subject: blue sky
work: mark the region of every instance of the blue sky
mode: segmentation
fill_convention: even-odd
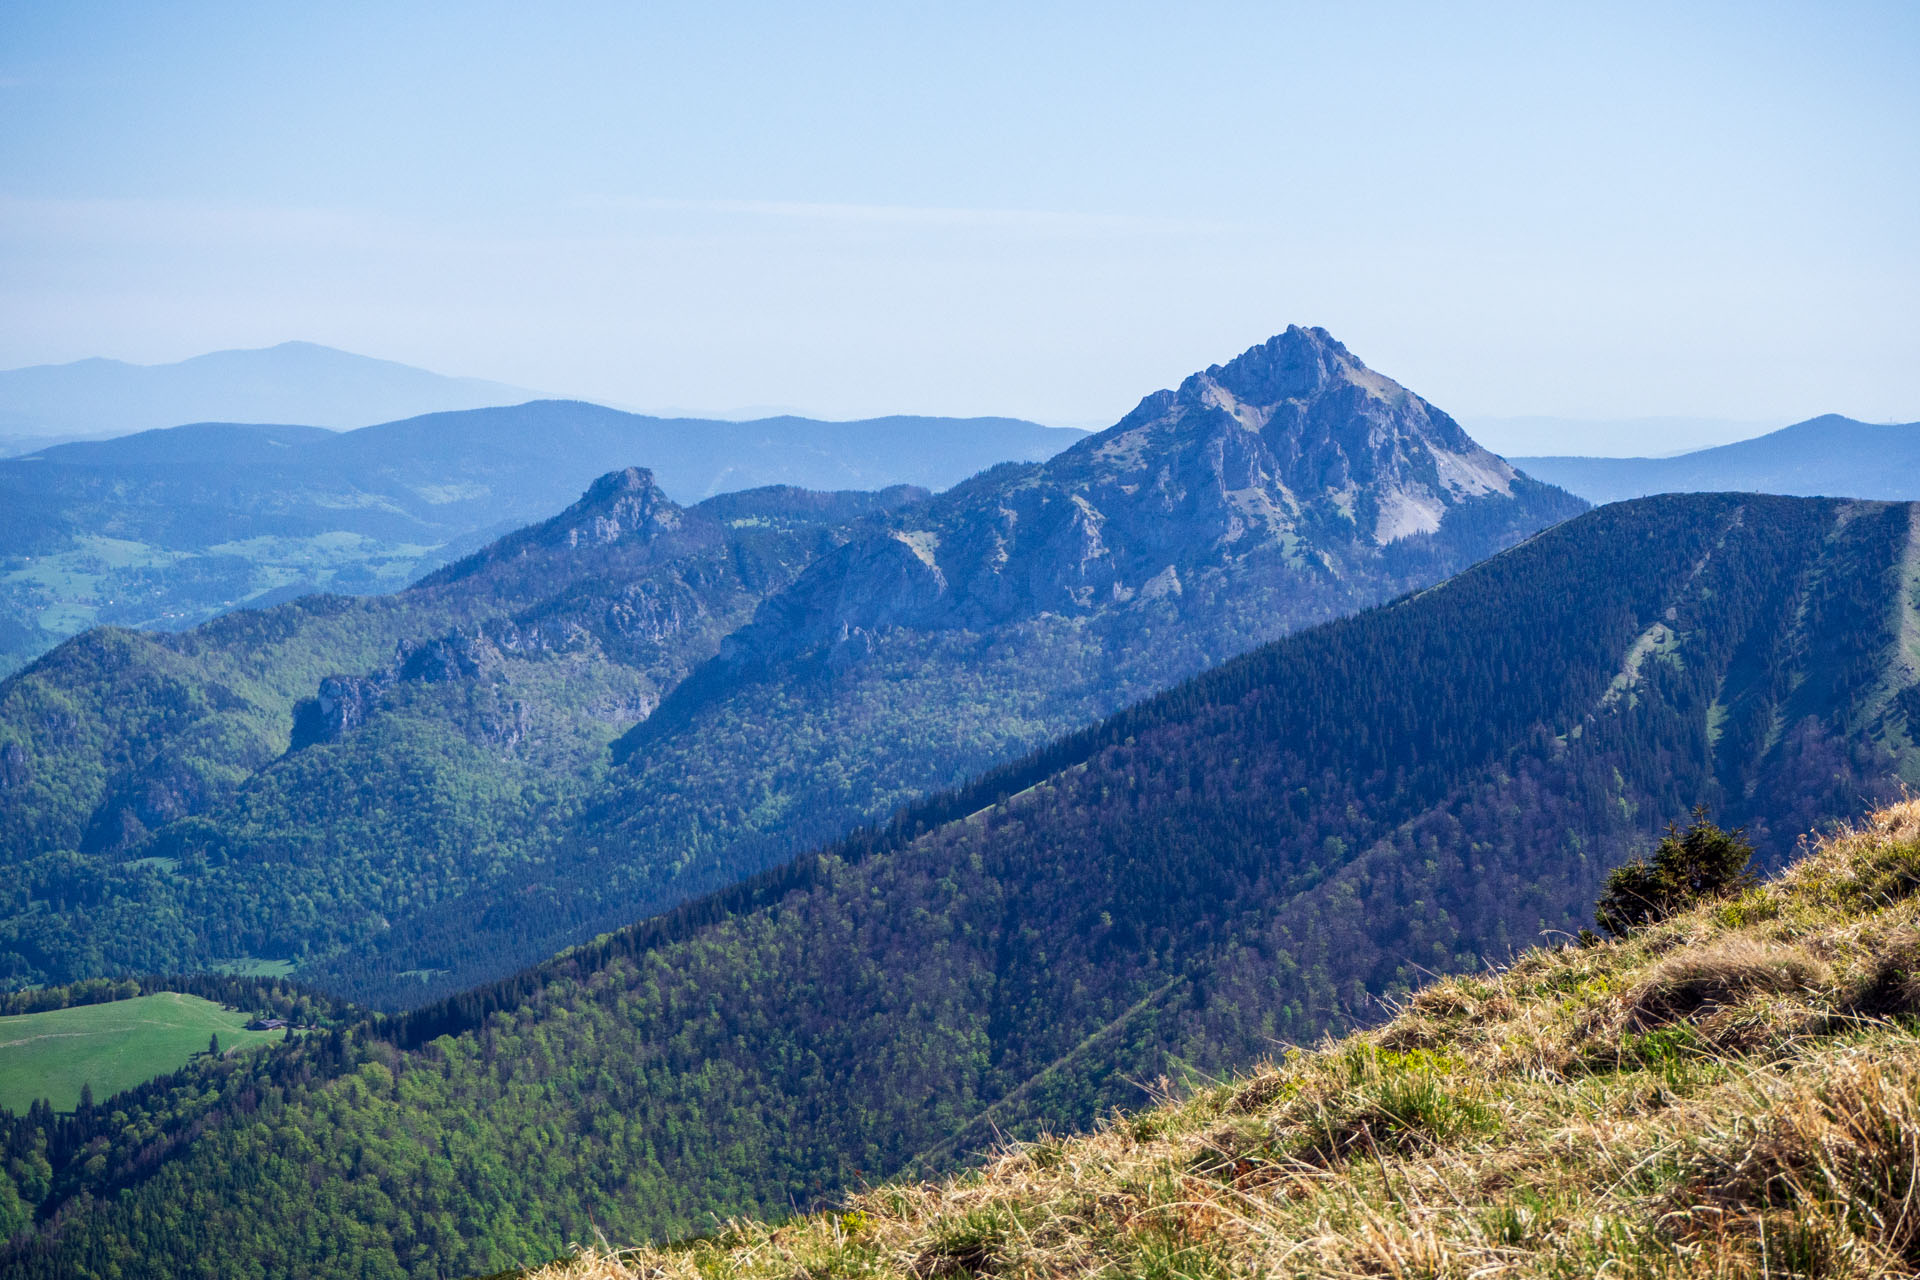
[[[434,368],[653,409],[781,405],[837,417],[884,412],[1005,413],[1086,425],[1110,422],[1143,394],[1296,322],[1324,324],[1365,359],[1460,416],[1700,417],[1783,422],[1832,409],[1871,419],[1920,419],[1920,5],[1331,5],[1305,5],[8,5],[0,33],[0,367],[105,355],[150,362],[298,337]]]

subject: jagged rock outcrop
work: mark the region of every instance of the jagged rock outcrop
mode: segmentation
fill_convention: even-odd
[[[833,545],[829,521],[849,522],[928,498],[927,491],[903,485],[876,492],[821,493],[783,486],[727,494],[684,509],[667,497],[645,467],[629,467],[600,477],[565,511],[423,579],[416,589],[486,589],[500,597],[523,591],[538,601],[530,607],[396,645],[391,661],[369,674],[331,674],[294,707],[289,752],[350,736],[388,705],[402,685],[501,682],[503,662],[589,652],[644,664],[678,644],[720,644],[721,614],[738,606],[734,593],[791,577],[800,566],[749,552],[749,542],[778,530],[809,531],[782,555],[805,554],[817,535],[823,553]],[[509,750],[528,734],[530,710],[511,699],[497,718],[479,717],[467,726],[470,737]],[[659,702],[657,691],[621,701],[615,719],[644,719]]]
[[[490,569],[496,573],[518,561],[543,562],[553,552],[578,552],[630,543],[647,543],[683,528],[687,513],[661,490],[649,469],[635,466],[605,474],[593,482],[580,499],[557,516],[504,537],[483,550],[423,578],[419,585],[426,587],[445,585]]]
[[[315,696],[295,703],[289,746],[289,752],[341,738],[362,726],[377,706],[381,695],[392,682],[390,674],[382,673],[372,677],[330,676],[321,680]]]
[[[295,703],[288,752],[337,740],[360,729],[382,707],[389,692],[401,683],[434,684],[476,679],[499,660],[499,651],[486,637],[456,629],[445,634],[418,641],[400,643],[391,664],[366,676],[336,674],[320,680],[315,696]]]
[[[643,468],[631,467],[599,477],[575,507],[579,517],[547,530],[548,536],[571,548],[587,545],[601,545],[629,537],[649,537],[681,525],[681,511],[654,483],[652,472]]]
[[[1521,536],[1583,509],[1579,500],[1529,479],[1473,441],[1453,419],[1389,378],[1370,369],[1323,329],[1292,327],[1265,343],[1144,399],[1124,420],[1043,464],[997,467],[842,547],[768,604],[725,651],[734,660],[835,645],[836,663],[846,662],[845,637],[904,626],[924,629],[983,628],[1042,613],[1082,614],[1179,597],[1232,563],[1243,586],[1249,561],[1269,560],[1268,579],[1292,577],[1319,588],[1349,580],[1408,577],[1400,563],[1449,537],[1453,513],[1472,507],[1476,521]],[[1462,566],[1498,546],[1485,537],[1453,558]]]
[[[0,791],[8,790],[25,785],[32,775],[30,763],[26,751],[16,741],[0,745]]]
[[[498,649],[484,637],[457,629],[444,635],[402,646],[396,663],[395,680],[436,683],[475,678],[500,655]]]

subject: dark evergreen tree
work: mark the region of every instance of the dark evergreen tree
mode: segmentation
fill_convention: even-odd
[[[1617,937],[1663,920],[1704,898],[1723,896],[1752,884],[1756,876],[1748,869],[1755,851],[1741,830],[1723,831],[1711,821],[1704,806],[1697,806],[1685,831],[1671,822],[1650,859],[1635,859],[1611,872],[1596,907],[1596,924]]]

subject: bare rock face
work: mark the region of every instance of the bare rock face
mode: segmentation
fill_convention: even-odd
[[[626,586],[607,607],[604,619],[608,631],[623,638],[659,643],[684,632],[705,619],[709,612],[694,593],[684,588],[673,590],[652,582]]]
[[[562,555],[625,544],[651,542],[682,529],[687,514],[658,487],[650,469],[630,467],[599,476],[576,503],[547,521],[516,531],[477,553],[423,578],[420,585],[440,586],[489,570],[500,571],[517,565],[536,573],[556,554]]]
[[[498,659],[498,651],[486,638],[457,629],[442,636],[401,646],[393,678],[399,681],[442,683],[473,678]]]
[[[295,751],[317,744],[336,740],[360,728],[379,704],[380,697],[391,682],[385,675],[376,677],[332,676],[321,679],[315,697],[302,700],[295,704],[289,751]]]
[[[1371,370],[1322,329],[1294,327],[1228,362],[1189,376],[1178,388],[1149,394],[1124,420],[1043,464],[995,468],[924,504],[898,511],[889,524],[814,565],[726,648],[731,658],[770,657],[831,644],[841,666],[847,637],[901,628],[983,628],[1044,613],[1081,615],[1158,601],[1161,608],[1234,565],[1234,582],[1248,583],[1247,562],[1272,563],[1252,577],[1284,591],[1287,574],[1324,584],[1391,576],[1382,565],[1395,545],[1434,538],[1462,503],[1510,507],[1495,524],[1529,533],[1581,509],[1576,499],[1527,479],[1473,441],[1454,420],[1396,382]]]
[[[25,785],[32,777],[31,766],[26,752],[16,741],[0,745],[0,791],[10,790]]]
[[[636,466],[599,477],[570,512],[562,515],[552,534],[570,548],[611,543],[629,537],[647,538],[680,526],[682,511],[655,485],[651,471]]]
[[[1122,422],[1056,460],[1075,485],[1109,515],[1150,537],[1158,533],[1170,552],[1207,540],[1229,555],[1272,540],[1301,535],[1330,548],[1346,542],[1380,547],[1416,534],[1437,532],[1448,510],[1464,500],[1494,494],[1511,498],[1517,471],[1475,443],[1452,419],[1391,379],[1372,371],[1323,330],[1294,327],[1228,363],[1189,376],[1176,391],[1149,396]]]

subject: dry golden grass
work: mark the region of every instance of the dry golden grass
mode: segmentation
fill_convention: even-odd
[[[1611,944],[1530,952],[1504,971],[1442,980],[1416,994],[1386,1027],[1264,1065],[1240,1080],[1119,1118],[1086,1136],[1014,1146],[977,1171],[942,1183],[886,1186],[851,1197],[840,1209],[778,1225],[736,1221],[712,1239],[667,1249],[587,1252],[536,1273],[537,1280],[794,1280],[805,1277],[1210,1277],[1888,1277],[1920,1274],[1920,1025],[1906,1020],[1920,1010],[1920,801],[1821,842],[1779,879]]]

